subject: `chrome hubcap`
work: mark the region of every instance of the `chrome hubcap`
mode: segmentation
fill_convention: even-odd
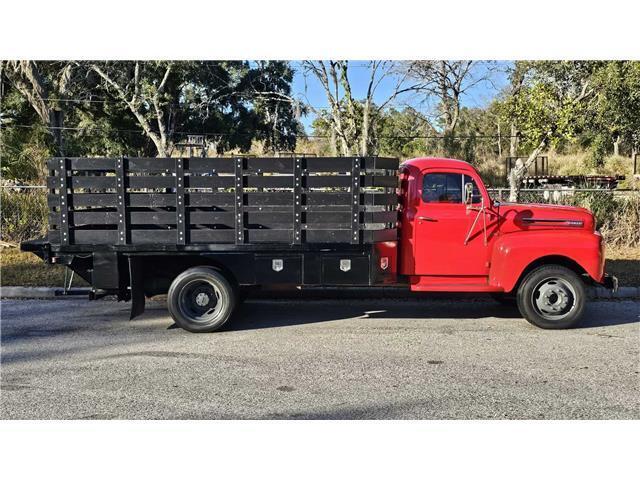
[[[209,302],[209,297],[206,293],[202,292],[201,292],[196,295],[195,300],[196,304],[199,306],[204,306],[208,304]]]
[[[534,307],[540,315],[546,319],[553,320],[559,320],[566,317],[573,309],[575,305],[576,296],[575,291],[569,282],[559,278],[550,278],[541,282],[534,288],[532,298]]]

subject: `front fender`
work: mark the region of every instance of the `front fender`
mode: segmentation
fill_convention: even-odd
[[[492,254],[489,276],[489,284],[508,292],[514,288],[524,270],[532,263],[544,257],[555,256],[565,257],[582,267],[594,281],[601,282],[603,277],[604,261],[602,238],[599,233],[594,233],[586,231],[571,231],[563,230],[551,231],[547,230],[536,232],[517,232],[506,234],[496,240]]]

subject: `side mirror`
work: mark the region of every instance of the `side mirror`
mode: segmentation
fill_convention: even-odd
[[[468,206],[472,205],[473,201],[473,184],[471,183],[466,183],[465,186],[464,190],[465,192],[465,196],[464,203]]]

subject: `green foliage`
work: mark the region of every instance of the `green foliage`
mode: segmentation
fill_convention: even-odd
[[[297,115],[305,110],[297,108],[290,96],[293,73],[288,62],[194,61],[148,61],[144,62],[124,61],[84,62],[31,62],[40,82],[38,94],[49,109],[60,111],[64,120],[63,143],[64,154],[68,156],[116,156],[123,155],[154,156],[158,154],[158,146],[151,136],[161,137],[161,123],[166,133],[166,153],[170,155],[176,142],[184,140],[188,133],[217,133],[208,137],[210,147],[219,154],[234,149],[248,151],[255,140],[261,140],[268,150],[293,150],[300,125]],[[0,77],[0,104],[2,175],[9,178],[27,181],[42,180],[46,158],[57,153],[49,122],[38,108],[40,102],[28,101],[24,91],[18,88],[25,79],[7,66]]]
[[[640,247],[640,195],[635,194],[615,197],[612,192],[602,192],[578,192],[572,199],[570,204],[586,208],[593,212],[597,222],[597,226],[603,235],[608,245],[626,247]]]
[[[616,139],[628,152],[640,144],[640,62],[626,61],[612,61],[606,63],[596,71],[593,77],[594,86],[597,91],[593,115],[588,121],[589,135],[591,142],[592,154],[595,165],[600,165]]]
[[[629,152],[638,146],[640,131],[640,62],[628,61],[537,61],[533,62],[515,62],[522,76],[517,79],[522,82],[512,86],[510,94],[496,102],[503,121],[515,124],[521,135],[521,153],[527,154],[546,138],[548,145],[559,151],[574,143],[591,151],[592,166],[601,165],[604,157],[612,152],[614,140],[618,140]]]
[[[42,181],[46,175],[46,159],[52,155],[51,138],[48,132],[42,127],[37,124],[31,128],[25,129],[3,129],[0,135],[0,157],[2,161],[0,165],[0,171],[3,178],[8,178],[28,183],[33,182],[37,183]]]
[[[567,97],[561,92],[557,91],[552,83],[546,82],[541,79],[535,79],[528,85],[523,86],[517,95],[507,98],[502,104],[502,113],[508,121],[512,121],[517,125],[522,137],[522,148],[526,151],[532,150],[548,135],[550,144],[556,147],[564,141],[571,140],[575,135],[577,124],[575,120],[580,112],[581,105],[574,102],[574,97]]]
[[[275,61],[260,61],[255,68],[249,70],[243,82],[248,85],[248,97],[253,99],[253,103],[257,116],[256,133],[255,138],[264,141],[265,149],[276,151],[291,151],[295,150],[297,136],[303,129],[298,117],[306,112],[305,108],[293,102],[291,95],[291,85],[293,81],[294,71],[287,62]]]
[[[424,117],[411,107],[408,107],[402,110],[391,109],[386,112],[381,118],[377,125],[378,126],[376,136],[379,137],[379,150],[381,155],[394,156],[402,158],[410,158],[423,156],[428,149],[428,140],[424,138],[410,138],[423,136],[434,135],[434,131]]]
[[[45,161],[53,152],[51,136],[41,123],[38,116],[28,103],[17,91],[9,89],[0,99],[0,120],[3,124],[0,130],[0,172],[3,178],[9,178],[27,182],[42,179],[46,174]],[[13,128],[4,125],[7,121],[28,127]]]
[[[39,190],[16,191],[11,189],[2,188],[0,191],[0,202],[1,234],[2,240],[8,242],[18,243],[22,241],[42,236],[46,234],[48,221],[48,209],[47,205],[46,192]]]
[[[472,163],[497,156],[500,150],[496,134],[497,124],[499,118],[494,109],[467,108],[463,107],[460,112],[460,117],[455,132],[443,135],[440,131],[436,130],[424,116],[411,107],[406,107],[402,110],[390,109],[382,114],[377,122],[375,136],[378,140],[378,151],[380,155],[396,156],[402,158],[411,158],[432,155],[437,155],[463,159]]]

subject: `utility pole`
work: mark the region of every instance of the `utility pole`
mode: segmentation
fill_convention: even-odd
[[[52,109],[50,113],[51,126],[52,134],[54,138],[55,147],[56,151],[55,152],[56,156],[60,157],[64,157],[63,132],[63,111],[59,109]]]

